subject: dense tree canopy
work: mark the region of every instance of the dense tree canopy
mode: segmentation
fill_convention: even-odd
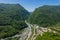
[[[45,27],[49,26],[54,25],[59,22],[60,22],[60,6],[50,6],[46,5],[41,7],[40,7],[35,10],[30,16],[28,20],[28,22],[32,23],[33,24],[37,24],[41,26]]]
[[[22,5],[16,4],[0,4],[0,38],[4,38],[12,36],[18,33],[18,31],[28,26],[27,25],[27,23],[26,25],[24,21],[28,18],[29,14],[30,13],[21,6]]]
[[[17,4],[0,4],[0,24],[8,24],[6,23],[10,24],[10,22],[12,22],[14,20],[21,21],[19,20],[24,20],[28,17],[29,13],[28,11],[24,9],[21,5]]]

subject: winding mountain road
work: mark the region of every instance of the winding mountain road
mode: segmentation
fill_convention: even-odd
[[[43,33],[48,31],[48,29],[47,28],[39,27],[39,26],[35,24],[36,25],[29,24],[26,20],[25,23],[29,26],[23,30],[26,30],[21,34],[17,35],[19,34],[17,34],[9,38],[20,37],[19,40],[34,40],[37,36],[38,35],[40,34],[42,36]],[[0,40],[6,40],[7,38],[3,39]],[[33,27],[34,30],[32,30]],[[36,33],[37,31],[37,35]],[[40,29],[39,30],[39,28],[40,28]],[[50,31],[51,31],[51,30],[50,29]]]

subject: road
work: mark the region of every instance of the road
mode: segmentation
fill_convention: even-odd
[[[31,30],[31,24],[29,24],[26,20],[25,22],[28,26],[28,30],[29,28],[26,40],[30,40],[29,39],[32,33]]]
[[[36,36],[40,34],[42,36],[43,33],[48,31],[47,28],[39,27],[38,25],[34,24],[35,25],[29,24],[26,20],[25,23],[29,26],[23,30],[26,30],[21,34],[18,35],[17,33],[15,36],[13,36],[9,38],[20,37],[19,40],[33,40],[37,37]],[[32,32],[32,26],[34,30]],[[1,40],[5,40],[6,38],[5,39],[1,39]],[[37,31],[37,35],[36,33]],[[40,29],[39,30],[39,28],[40,28]]]

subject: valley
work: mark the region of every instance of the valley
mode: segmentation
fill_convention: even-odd
[[[31,12],[28,12],[24,7],[19,4],[0,4],[0,40],[60,40],[60,6],[54,6],[46,5],[36,8],[35,11]]]

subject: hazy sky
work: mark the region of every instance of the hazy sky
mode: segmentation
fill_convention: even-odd
[[[21,5],[26,9],[31,12],[32,11],[36,8],[43,5],[60,5],[60,0],[0,0],[0,3],[15,3],[13,4],[18,3]]]

